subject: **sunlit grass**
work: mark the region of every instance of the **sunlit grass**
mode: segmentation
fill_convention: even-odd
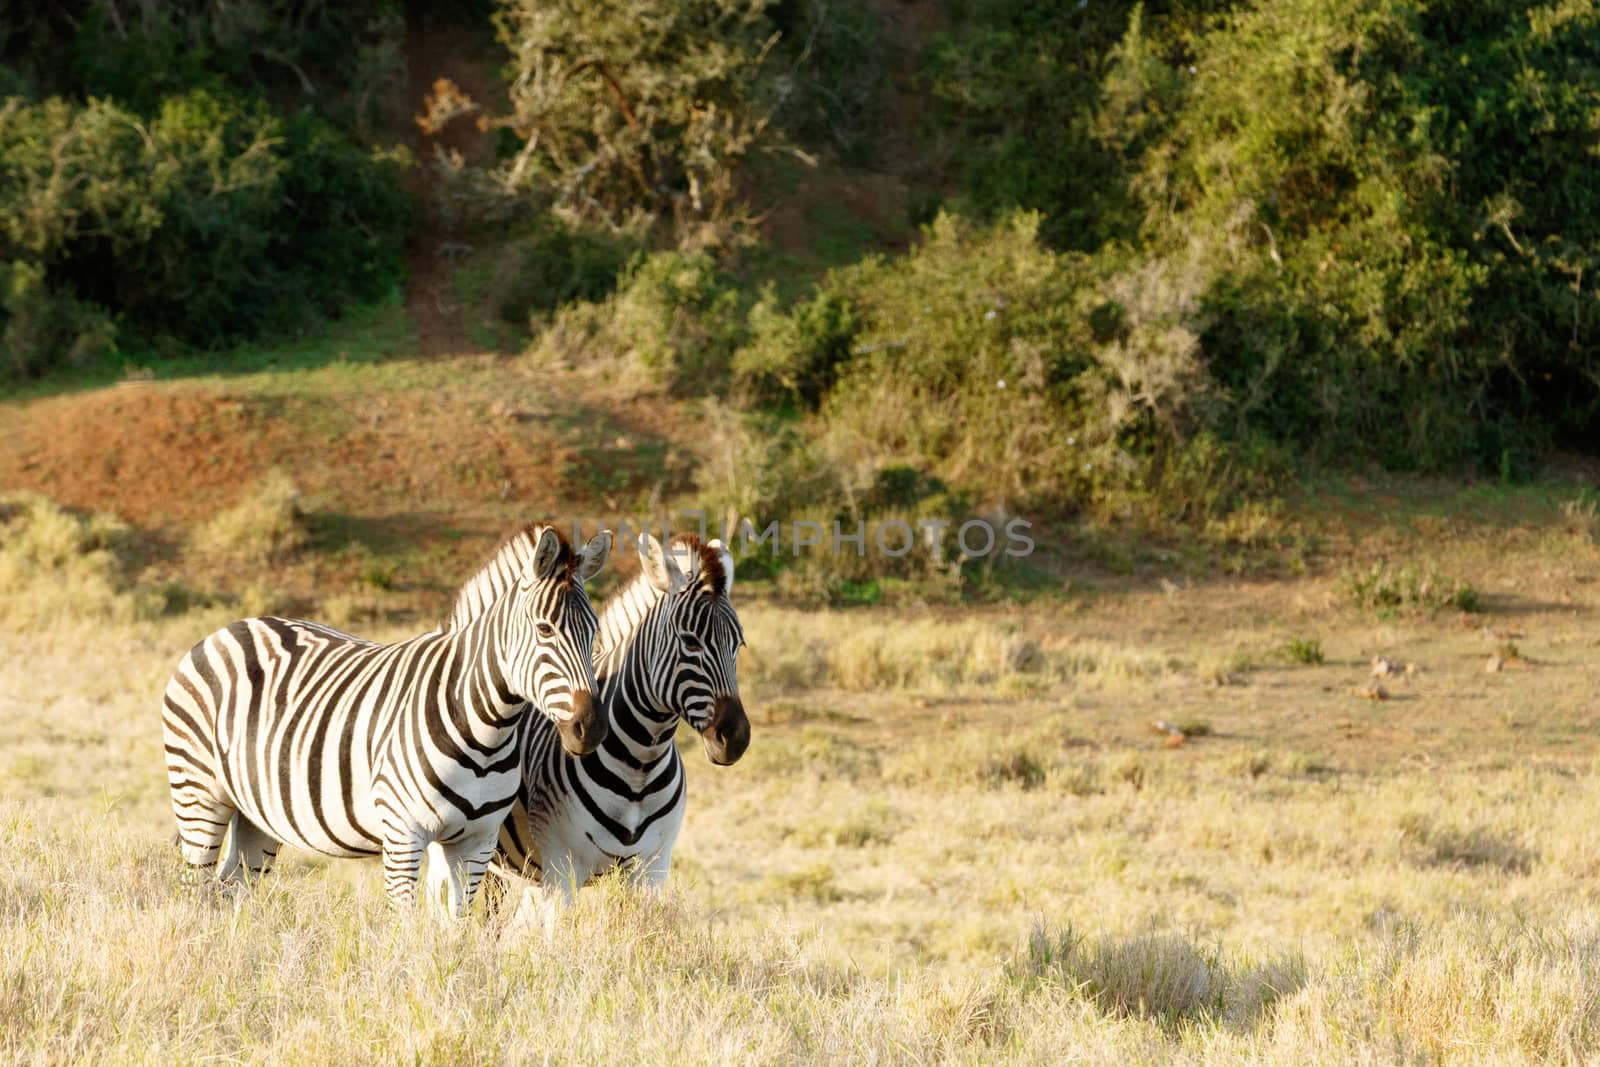
[[[1589,1062],[1600,1055],[1600,843],[1590,829],[1600,796],[1590,718],[1593,638],[1585,617],[1554,611],[1520,616],[1517,641],[1534,666],[1486,675],[1481,658],[1503,637],[1427,614],[1379,619],[1349,607],[1330,580],[1288,588],[1162,592],[1010,616],[879,610],[815,613],[741,601],[750,647],[741,657],[741,687],[754,724],[750,752],[733,768],[714,768],[688,743],[689,813],[664,901],[609,883],[585,891],[553,941],[507,942],[484,913],[448,927],[387,904],[376,864],[287,853],[274,876],[244,895],[183,885],[173,844],[159,732],[159,693],[174,663],[196,639],[248,608],[244,601],[151,607],[115,523],[23,500],[8,505],[0,550],[7,628],[0,632],[0,1060],[27,1062],[595,1062],[1318,1063],[1422,1061]],[[1423,663],[1381,704],[1350,695],[1379,651]],[[1322,663],[1281,655],[1284,634],[1317,633]],[[411,631],[350,608],[353,624],[380,640]],[[1180,727],[1184,744],[1150,729],[1157,719]]]

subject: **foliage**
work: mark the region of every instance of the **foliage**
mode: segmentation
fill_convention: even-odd
[[[1200,356],[1229,414],[1216,427],[1236,442],[1268,437],[1319,457],[1367,456],[1397,468],[1437,468],[1466,461],[1488,469],[1525,470],[1525,457],[1551,440],[1589,441],[1600,406],[1600,354],[1593,328],[1599,186],[1586,146],[1600,114],[1600,12],[1588,1],[1541,8],[1511,2],[1422,4],[1403,0],[1292,0],[1283,4],[1037,5],[1021,0],[970,0],[929,50],[928,82],[952,169],[962,175],[959,203],[983,217],[1020,204],[1046,213],[1041,232],[1052,244],[1135,265],[1186,249],[1202,270]]]
[[[132,530],[111,515],[77,515],[40,496],[22,494],[0,497],[0,615],[10,626],[45,627],[69,620],[90,618],[128,621],[150,605],[129,595],[129,560],[134,550]]]
[[[759,74],[774,33],[764,14],[768,0],[649,0],[643,3],[525,0],[504,0],[495,18],[499,36],[512,55],[511,120],[523,144],[503,175],[510,189],[536,193],[577,218],[619,229],[649,228],[659,223],[687,248],[715,244],[738,213],[735,179],[740,162],[767,137],[771,104],[761,99]]]
[[[1045,214],[1044,236],[1055,245],[1090,252],[1112,237],[1131,235],[1138,216],[1129,202],[1119,152],[1100,135],[1097,115],[1101,81],[1128,20],[1122,4],[1043,4],[1028,0],[974,0],[959,6],[954,26],[931,41],[924,78],[934,106],[934,120],[946,138],[947,166],[961,177],[961,204],[980,215],[998,215],[1021,207]]]
[[[661,387],[679,396],[725,390],[729,368],[745,330],[740,293],[718,270],[710,253],[665,251],[636,256],[618,280],[616,291],[599,303],[575,302],[558,311],[539,343],[549,351],[569,358],[615,364],[641,388]]]
[[[373,159],[309,114],[284,123],[263,111],[198,91],[168,98],[147,122],[107,99],[94,99],[80,107],[57,97],[32,105],[14,96],[0,107],[0,262],[7,265],[4,327],[12,372],[37,373],[58,362],[74,363],[110,344],[112,315],[144,336],[168,335],[192,344],[208,344],[301,324],[308,314],[330,314],[352,302],[377,298],[393,281],[406,212],[389,163]]]
[[[1320,639],[1295,635],[1289,638],[1282,650],[1284,655],[1292,661],[1304,665],[1320,665],[1326,662]]]
[[[780,318],[763,302],[751,312],[752,339],[733,362],[751,392],[818,409],[842,455],[852,456],[865,484],[891,465],[908,465],[997,502],[1090,504],[1109,488],[1143,476],[1206,419],[1207,387],[1196,352],[1197,289],[1182,262],[1152,261],[1125,271],[1045,249],[1038,237],[1039,217],[1023,213],[986,228],[943,214],[905,257],[873,258],[828,276],[813,296]]]
[[[1348,599],[1359,608],[1380,613],[1415,612],[1432,615],[1446,608],[1473,613],[1481,609],[1483,597],[1470,582],[1446,576],[1429,567],[1418,568],[1410,565],[1395,566],[1381,560],[1364,570],[1357,569],[1347,572],[1341,579],[1341,585]]]
[[[310,541],[306,509],[299,491],[286,473],[274,468],[238,503],[214,516],[194,533],[194,546],[202,552],[257,566],[280,562]]]
[[[1143,178],[1149,198],[1179,206],[1168,219],[1153,221],[1153,232],[1204,245],[1229,262],[1205,296],[1212,317],[1204,340],[1213,374],[1232,400],[1234,423],[1279,437],[1307,435],[1337,449],[1365,448],[1432,466],[1464,450],[1463,421],[1453,409],[1482,379],[1451,352],[1482,274],[1428,226],[1431,205],[1448,194],[1450,164],[1426,135],[1426,116],[1409,112],[1396,72],[1412,53],[1404,13],[1392,7],[1352,2],[1339,11],[1311,3],[1278,5],[1233,15],[1201,41],[1199,61],[1162,150],[1149,152]]]
[[[41,95],[109,97],[140,115],[157,112],[166,98],[201,88],[216,95],[241,95],[263,99],[283,114],[309,107],[333,125],[354,130],[365,139],[382,116],[380,104],[402,78],[401,38],[405,21],[399,5],[390,0],[332,3],[327,0],[246,0],[221,5],[185,0],[123,5],[107,0],[68,0],[51,16],[36,15],[21,22],[14,46],[0,39],[0,62],[19,70],[25,82]],[[55,64],[38,62],[40,55],[56,57]]]
[[[780,37],[779,54],[790,68],[777,79],[778,104],[774,117],[787,133],[804,142],[830,147],[848,164],[870,163],[875,154],[875,142],[888,93],[887,58],[880,15],[873,6],[840,0],[777,0],[767,12]]]
[[[526,235],[509,241],[495,252],[481,299],[493,317],[526,332],[532,322],[541,322],[562,307],[573,303],[603,301],[617,287],[619,275],[630,261],[637,244],[592,228],[573,227],[547,215],[534,222]]]
[[[359,145],[398,70],[399,14],[385,2],[352,5],[294,4],[265,0],[234,5],[144,4],[128,10],[95,0],[21,20],[0,37],[0,159],[0,323],[11,377],[89,361],[118,342],[147,344],[168,338],[198,346],[293,329],[384,294],[397,278],[408,212],[398,185],[396,162]]]

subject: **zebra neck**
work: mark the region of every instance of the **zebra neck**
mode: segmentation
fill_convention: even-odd
[[[505,627],[514,597],[505,596],[464,626],[447,632],[446,639],[454,644],[453,655],[446,658],[450,665],[448,677],[440,680],[441,705],[448,719],[461,734],[470,736],[481,745],[497,747],[513,734],[530,704],[522,695],[511,692],[505,664]]]
[[[651,764],[671,745],[679,714],[670,691],[676,647],[666,600],[658,595],[640,611],[630,614],[631,627],[612,629],[612,642],[597,667],[597,682],[612,732],[635,760]]]

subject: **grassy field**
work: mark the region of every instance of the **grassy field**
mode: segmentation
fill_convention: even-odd
[[[389,908],[375,865],[295,855],[248,895],[180,887],[159,745],[158,692],[178,655],[242,604],[148,605],[149,590],[117,588],[95,548],[118,535],[38,504],[26,526],[14,506],[0,564],[0,1057],[10,1062],[792,1062],[1592,1062],[1600,1053],[1600,846],[1592,816],[1600,803],[1596,519],[1560,485],[1515,490],[1342,482],[1295,505],[1322,561],[1299,578],[1199,581],[1145,574],[1085,576],[1024,608],[802,610],[747,593],[740,603],[751,643],[740,665],[755,736],[738,766],[714,769],[688,744],[691,809],[667,897],[646,900],[612,884],[586,892],[553,941],[505,944],[484,916],[448,927]],[[374,636],[400,637],[417,626],[374,622]],[[1374,680],[1370,663],[1391,656],[1397,673]]]

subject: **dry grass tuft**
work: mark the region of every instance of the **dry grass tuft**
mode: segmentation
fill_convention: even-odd
[[[126,621],[138,616],[145,606],[130,594],[127,558],[132,546],[132,531],[116,517],[102,514],[82,515],[67,511],[40,495],[20,494],[0,497],[0,618],[18,626],[45,626],[80,617]]]
[[[749,643],[748,659],[741,659],[742,680],[780,692],[830,687],[854,692],[984,690],[1020,697],[1064,684],[1100,687],[1125,685],[1185,672],[1184,663],[1156,652],[1088,639],[1046,642],[1011,623],[894,618],[879,614],[855,613],[846,623],[825,614],[779,609],[749,611],[743,621]]]
[[[192,544],[195,549],[205,554],[235,560],[241,563],[262,566],[285,560],[310,542],[311,538],[301,494],[287,474],[275,468],[238,504],[218,514],[194,533]]]
[[[1419,862],[1440,866],[1489,867],[1511,874],[1527,874],[1539,859],[1538,855],[1510,837],[1481,826],[1462,827],[1441,821],[1429,815],[1412,812],[1401,817],[1400,825],[1403,838],[1417,847]]]
[[[1259,965],[1224,961],[1220,949],[1202,952],[1185,938],[1172,934],[1147,934],[1124,938],[1085,938],[1068,928],[1058,933],[1037,925],[1029,940],[1026,957],[1013,967],[1024,978],[1062,982],[1107,1012],[1138,1018],[1151,1018],[1171,1027],[1181,1022],[1215,1024],[1226,1021],[1237,1027],[1249,1027],[1274,1000],[1305,985],[1307,968],[1298,956]]]

